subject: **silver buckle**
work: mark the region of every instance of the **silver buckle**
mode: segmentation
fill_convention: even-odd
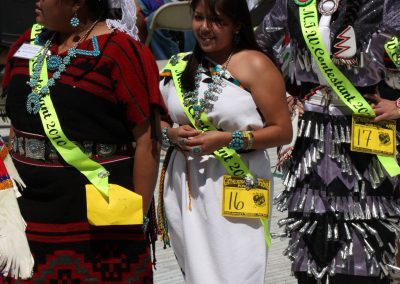
[[[34,159],[38,159],[45,160],[45,142],[44,140],[42,141],[37,139],[31,138],[33,139],[27,138],[25,140],[25,153],[26,157]]]

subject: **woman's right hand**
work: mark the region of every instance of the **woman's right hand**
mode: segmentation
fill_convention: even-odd
[[[171,142],[179,147],[184,151],[188,151],[190,147],[187,147],[187,142],[189,137],[193,137],[198,135],[202,132],[195,129],[189,125],[184,125],[176,128],[170,128],[168,131],[168,136]]]
[[[400,118],[400,108],[398,108],[395,101],[384,99],[379,96],[375,94],[373,95],[365,95],[366,98],[372,101],[371,105],[376,115],[374,119],[375,123],[376,122],[387,120],[396,120]]]

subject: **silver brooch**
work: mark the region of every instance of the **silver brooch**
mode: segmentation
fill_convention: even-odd
[[[98,173],[98,175],[99,178],[107,178],[109,175],[110,177],[110,175],[109,171],[105,170]]]
[[[170,62],[172,66],[175,66],[179,61],[180,60],[180,56],[176,55],[173,55],[171,58]]]
[[[327,16],[331,16],[332,14],[336,12],[337,9],[339,4],[339,0],[323,0],[319,3],[318,8],[319,12],[323,15]]]
[[[244,178],[246,189],[249,189],[254,188],[258,186],[258,179],[256,175],[252,176],[254,177],[246,176]]]

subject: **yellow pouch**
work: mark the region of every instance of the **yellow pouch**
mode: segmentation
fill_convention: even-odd
[[[143,219],[142,196],[121,186],[114,184],[109,184],[109,201],[107,201],[97,188],[91,184],[87,184],[86,187],[87,213],[87,217],[90,224],[96,226],[119,225],[134,225],[143,223]]]

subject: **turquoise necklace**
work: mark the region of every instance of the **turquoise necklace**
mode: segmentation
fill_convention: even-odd
[[[204,91],[204,98],[199,98],[199,90],[202,79],[202,73],[205,73],[207,71],[202,65],[202,63],[200,63],[196,70],[195,79],[195,87],[193,91],[189,91],[184,93],[184,105],[193,108],[193,115],[195,122],[196,126],[201,126],[201,115],[203,112],[207,113],[213,110],[213,102],[216,102],[218,100],[218,96],[222,93],[224,87],[226,87],[223,77],[225,77],[227,68],[233,53],[231,52],[225,64],[224,63],[221,67],[217,66],[211,69],[211,79],[212,81],[207,84],[207,90]]]
[[[49,88],[55,85],[56,80],[60,79],[61,73],[65,71],[67,66],[71,63],[71,61],[76,55],[93,56],[99,56],[100,51],[96,35],[91,38],[93,49],[92,51],[87,50],[77,49],[77,47],[89,34],[97,23],[97,19],[81,38],[80,40],[67,50],[67,54],[63,59],[58,55],[51,55],[47,58],[48,62],[47,66],[49,70],[56,70],[53,74],[52,78],[49,78],[46,85],[40,88],[39,80],[44,61],[46,58],[47,53],[51,45],[54,35],[48,40],[46,42],[42,51],[37,57],[33,70],[33,74],[27,84],[32,88],[32,92],[28,95],[26,105],[27,112],[30,114],[38,114],[40,107],[40,97],[49,93]],[[39,44],[40,40],[39,35],[35,40],[35,44]]]

